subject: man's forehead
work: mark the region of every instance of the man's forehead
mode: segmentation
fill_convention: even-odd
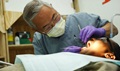
[[[43,18],[46,12],[48,13],[47,9],[48,10],[49,9],[45,6],[46,5],[42,6],[37,15],[36,16],[36,17]]]
[[[37,18],[42,18],[43,19],[47,17],[51,11],[52,8],[49,7],[45,5],[43,5],[37,14],[34,18],[36,17]]]
[[[32,21],[35,23],[39,22],[39,20],[40,22],[42,18],[42,20],[46,18],[46,14],[44,13],[47,13],[47,10],[45,10],[46,8],[46,6],[43,6],[35,16]],[[45,8],[45,9],[44,10],[44,8]]]

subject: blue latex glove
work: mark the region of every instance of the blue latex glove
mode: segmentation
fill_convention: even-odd
[[[97,38],[105,36],[106,31],[104,30],[106,29],[101,28],[97,28],[93,26],[87,26],[81,30],[80,33],[80,40],[81,38],[82,42],[86,43],[91,37],[99,37]]]
[[[81,49],[81,47],[75,46],[69,46],[65,48],[64,51],[65,52],[71,52],[76,53],[80,53]]]

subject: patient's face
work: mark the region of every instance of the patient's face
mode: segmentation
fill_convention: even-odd
[[[36,25],[37,29],[38,32],[43,33],[45,34],[53,28],[55,24],[59,21],[61,16],[60,15],[56,10],[50,7],[44,5],[40,10],[39,13],[34,17],[36,18],[33,18],[32,22]]]
[[[98,39],[93,38],[87,42],[86,47],[83,47],[80,52],[82,54],[92,55],[96,56],[103,57],[105,52],[110,52],[109,45],[107,41],[102,41],[104,40]]]

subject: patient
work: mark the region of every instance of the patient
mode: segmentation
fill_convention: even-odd
[[[107,38],[93,38],[91,39],[87,42],[85,47],[81,48],[76,46],[70,46],[68,47],[63,51],[68,52],[75,52],[73,53],[59,53],[44,55],[18,55],[16,56],[18,61],[15,62],[19,62],[14,65],[0,69],[0,71],[74,71],[72,70],[78,71],[76,67],[78,67],[84,70],[85,71],[91,70],[92,71],[98,71],[97,69],[101,69],[105,71],[118,71],[117,69],[119,68],[120,70],[120,68],[116,63],[115,65],[116,61],[116,60],[120,60],[120,48],[118,44],[111,40]],[[96,57],[86,56],[89,55],[99,56],[100,57]],[[92,65],[88,64],[90,62],[97,62],[95,63],[97,64],[93,63],[95,64],[92,63]],[[110,59],[98,58],[101,57],[109,58]],[[80,54],[74,54],[77,53],[81,53],[81,56]],[[118,65],[120,61],[117,61]],[[117,70],[112,70],[115,68]],[[86,55],[82,55],[83,54],[88,54]],[[36,70],[31,70],[31,69],[35,69]],[[109,60],[111,62],[108,62]],[[113,59],[115,60],[111,60],[112,59]],[[21,63],[23,64],[18,64]],[[106,60],[107,62],[105,62]],[[114,63],[112,62],[114,61]],[[98,70],[100,71],[102,70]],[[27,61],[29,62],[26,62]],[[99,62],[100,61],[102,62]],[[81,68],[82,67],[84,68]],[[91,69],[88,69],[89,68]],[[17,69],[19,70],[16,70]],[[86,70],[87,69],[89,70]],[[95,69],[97,70],[94,70]]]
[[[82,53],[81,54],[91,55],[101,57],[108,58],[109,59],[120,60],[120,47],[117,43],[112,40],[108,38],[104,38],[106,37],[102,38],[93,38],[89,40],[86,44],[86,46],[81,48],[82,47],[74,46],[70,46],[65,48],[64,51],[65,52]]]

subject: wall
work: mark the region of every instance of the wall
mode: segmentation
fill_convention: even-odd
[[[65,15],[70,14],[75,12],[73,8],[72,7],[72,2],[73,4],[72,0],[42,0],[49,3],[52,4],[52,5],[60,14]],[[24,7],[27,3],[31,1],[32,0],[8,0],[8,2],[5,2],[6,10],[9,11],[23,12]]]
[[[119,13],[120,15],[120,5],[119,7],[120,0],[112,0],[105,4],[103,4],[101,3],[105,0],[79,0],[79,4],[80,12],[85,12],[97,14],[101,16],[101,18],[104,18],[109,20],[110,21],[111,21],[111,17],[112,18],[114,14]],[[116,27],[117,25],[118,30],[120,31],[120,20],[120,16],[115,16],[113,22]],[[120,38],[120,32],[119,33],[119,34],[112,39],[115,40],[120,46],[119,36]]]
[[[19,12],[23,12],[23,9],[27,2],[28,4],[28,2],[32,0],[7,0],[9,1],[5,1],[5,9],[8,11],[14,11]]]

